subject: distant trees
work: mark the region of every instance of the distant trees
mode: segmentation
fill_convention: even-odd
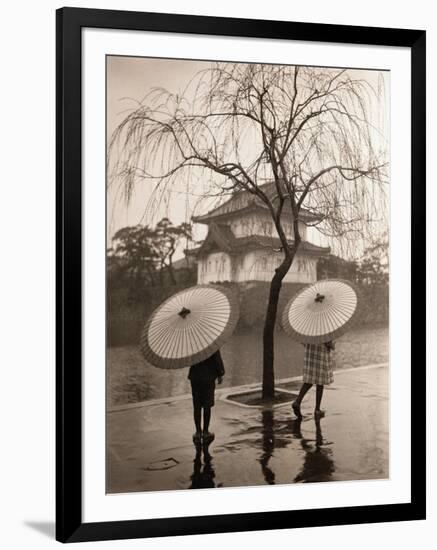
[[[175,227],[168,218],[163,218],[157,225],[154,234],[154,250],[157,256],[159,264],[158,271],[160,279],[160,284],[163,284],[163,275],[166,270],[172,284],[176,284],[176,280],[173,265],[173,259],[177,249],[184,239],[191,240],[192,236],[191,229],[191,225],[187,223],[183,223]]]
[[[385,233],[381,239],[377,240],[365,249],[364,253],[360,260],[358,265],[357,278],[359,283],[370,285],[387,285],[389,281],[389,271],[388,267],[389,261],[388,246],[389,246],[387,233]]]
[[[108,278],[109,286],[126,287],[130,295],[133,299],[144,293],[145,288],[169,283],[175,285],[177,280],[173,266],[174,255],[183,242],[191,240],[191,225],[186,223],[175,225],[167,218],[163,218],[154,228],[144,225],[129,226],[119,229],[112,238],[112,246],[107,250],[108,266]]]
[[[346,279],[361,285],[377,285],[381,286],[388,285],[389,280],[388,257],[388,235],[385,233],[365,248],[363,253],[359,259],[349,261],[334,255],[330,255],[319,259],[317,269],[317,279],[336,278]]]
[[[329,279],[333,278],[349,280],[352,282],[356,282],[357,276],[358,262],[353,260],[349,261],[333,254],[321,257],[318,261],[317,266],[317,279]]]

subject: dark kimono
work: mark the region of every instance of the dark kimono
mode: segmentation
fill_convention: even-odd
[[[191,383],[193,400],[193,406],[210,407],[214,406],[215,382],[217,378],[222,377],[225,373],[224,365],[219,350],[213,354],[213,355],[202,361],[191,366],[189,372],[188,377]]]

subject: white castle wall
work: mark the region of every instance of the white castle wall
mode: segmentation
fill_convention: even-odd
[[[231,259],[227,253],[223,252],[210,253],[206,258],[199,258],[198,263],[198,284],[204,284],[212,282],[225,281],[232,281],[231,268]]]
[[[261,250],[257,250],[246,253],[236,274],[236,280],[240,282],[247,281],[263,281],[270,282],[274,274],[274,270],[279,266],[283,259],[282,253],[277,253]],[[297,254],[289,271],[282,282],[310,283],[316,281],[317,277],[316,269],[317,263],[317,259],[301,254]]]
[[[243,215],[237,219],[232,220],[229,225],[236,238],[247,236],[256,235],[278,237],[278,236],[271,217],[269,213],[259,214],[248,213]],[[293,235],[294,235],[292,223],[283,222],[283,225],[288,239],[293,240]],[[299,230],[302,240],[306,240],[306,226],[301,222],[299,222]]]
[[[256,250],[231,258],[227,253],[221,252],[212,253],[198,261],[198,283],[202,284],[223,281],[237,282],[260,281],[270,282],[274,273],[274,269],[282,262],[282,254],[263,250]],[[303,254],[297,254],[291,267],[283,281],[297,283],[311,283],[317,281],[317,259]]]

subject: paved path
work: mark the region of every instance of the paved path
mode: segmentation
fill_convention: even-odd
[[[191,396],[164,399],[116,408],[108,411],[107,433],[108,443],[107,466],[108,492],[122,492],[289,483],[388,478],[388,369],[386,365],[336,372],[334,385],[326,388],[323,403],[327,415],[319,423],[315,422],[312,413],[314,405],[314,389],[309,391],[302,408],[304,419],[297,422],[288,404],[269,409],[242,407],[225,399],[231,388],[217,391],[211,426],[217,437],[208,449],[195,449],[191,439],[193,431]],[[298,383],[284,380],[278,387],[293,390]],[[242,388],[232,388],[236,392]]]

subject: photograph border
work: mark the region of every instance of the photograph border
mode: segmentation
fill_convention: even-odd
[[[62,542],[71,542],[306,527],[426,519],[426,429],[425,286],[425,72],[426,32],[415,30],[197,16],[73,8],[61,8],[56,13],[56,132],[57,136],[56,163],[57,196],[56,201],[56,252],[57,256],[56,327],[56,539]],[[411,503],[268,512],[83,523],[82,483],[83,477],[82,452],[82,325],[83,303],[82,272],[82,75],[82,32],[83,28],[94,28],[277,39],[400,47],[411,49],[411,316],[411,430]]]

